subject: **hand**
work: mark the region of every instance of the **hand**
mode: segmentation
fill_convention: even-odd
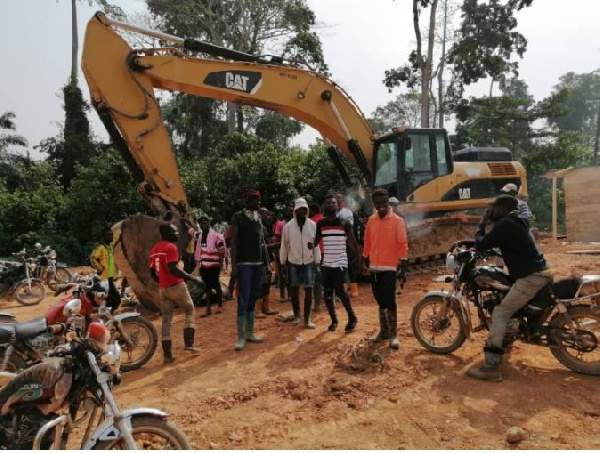
[[[308,242],[307,244],[307,248],[310,250],[313,250],[314,246],[312,242]]]
[[[404,259],[398,264],[396,275],[397,280],[400,284],[401,288],[404,288],[404,286],[407,280],[406,275],[406,273],[408,265],[408,260]]]

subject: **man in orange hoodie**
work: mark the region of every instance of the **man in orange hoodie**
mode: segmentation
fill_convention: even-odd
[[[377,189],[372,194],[372,200],[376,211],[369,219],[365,230],[363,254],[365,264],[369,267],[373,293],[379,307],[380,332],[370,339],[377,342],[389,339],[389,346],[394,349],[399,349],[399,342],[397,338],[397,307],[395,298],[397,278],[403,286],[406,281],[406,271],[408,255],[408,243],[404,220],[394,213],[389,203],[389,195],[386,189]]]

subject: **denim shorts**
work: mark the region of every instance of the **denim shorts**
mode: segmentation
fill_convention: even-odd
[[[296,265],[289,262],[289,270],[290,286],[295,287],[302,285],[306,287],[312,287],[314,284],[314,280],[315,268],[314,263],[311,263],[303,265]]]

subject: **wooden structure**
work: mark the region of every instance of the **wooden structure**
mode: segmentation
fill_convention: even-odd
[[[564,178],[564,185],[566,208],[567,237],[570,242],[600,242],[600,167],[589,167],[575,169],[571,168],[560,170],[551,170],[543,176],[552,179],[552,195],[553,239],[556,240],[557,234],[557,178]]]

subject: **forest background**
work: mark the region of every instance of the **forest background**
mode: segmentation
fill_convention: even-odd
[[[380,79],[396,97],[375,109],[368,117],[375,130],[381,134],[402,123],[414,127],[445,127],[455,129],[451,137],[455,151],[466,146],[506,146],[527,169],[531,208],[535,212],[534,226],[547,229],[551,216],[549,182],[539,177],[550,169],[597,165],[600,128],[600,69],[587,73],[567,72],[558,79],[551,93],[542,99],[534,99],[525,80],[519,78],[519,61],[527,55],[527,30],[518,29],[519,12],[530,7],[534,0],[403,0],[404,13],[413,16],[414,41],[403,62],[392,62]],[[56,247],[61,258],[72,264],[83,264],[104,228],[136,212],[151,213],[138,194],[119,154],[104,140],[92,134],[89,115],[93,115],[81,91],[87,89],[78,71],[78,23],[71,21],[72,47],[63,51],[72,53],[72,66],[65,69],[66,84],[61,88],[64,112],[59,133],[34,144],[19,133],[19,119],[10,109],[0,113],[0,257],[39,241]],[[304,127],[301,123],[274,112],[180,94],[159,97],[192,210],[227,220],[241,205],[241,195],[252,186],[264,192],[263,204],[271,210],[281,210],[300,194],[318,202],[329,190],[345,188],[319,139],[307,148],[291,144]],[[148,14],[133,14],[105,0],[84,1],[95,5],[109,16],[173,34],[194,37],[252,54],[275,54],[330,76],[320,36],[325,18],[319,18],[304,0],[146,0]],[[485,96],[466,96],[468,86],[484,81],[490,86]],[[560,221],[564,223],[564,201],[561,195]],[[73,13],[80,2],[71,0]]]

